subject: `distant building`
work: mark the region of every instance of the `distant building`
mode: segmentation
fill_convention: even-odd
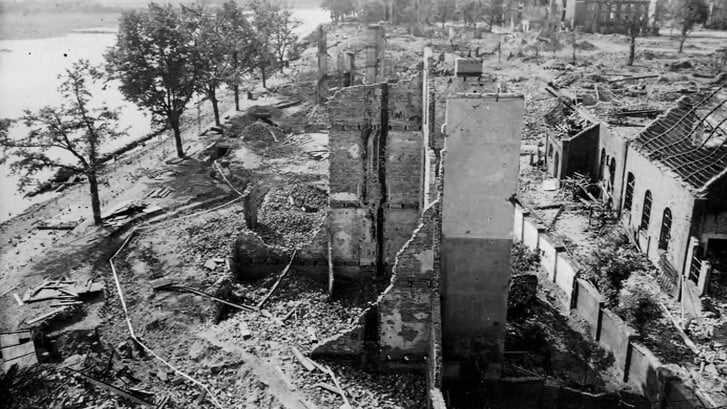
[[[630,23],[639,23],[644,30],[648,25],[652,0],[562,0],[562,20],[570,27],[577,27],[586,31],[606,34],[611,33],[628,33]]]
[[[716,29],[723,30],[727,29],[727,0],[709,0],[709,16],[705,25],[707,27],[712,29]]]

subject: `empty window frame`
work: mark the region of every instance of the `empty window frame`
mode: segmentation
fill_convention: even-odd
[[[665,208],[663,214],[658,248],[667,251],[670,238],[670,233],[672,222],[672,216],[671,212],[669,208]]]
[[[644,197],[643,205],[641,222],[640,229],[643,230],[648,230],[650,219],[650,215],[652,203],[652,196],[651,191],[647,190]]]
[[[631,211],[632,204],[633,200],[633,195],[635,184],[635,177],[630,171],[627,176],[627,184],[625,190],[623,206],[623,210],[627,211]]]

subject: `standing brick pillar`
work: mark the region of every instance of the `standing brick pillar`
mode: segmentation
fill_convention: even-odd
[[[370,25],[368,28],[368,42],[366,48],[366,83],[371,84],[382,81],[383,77],[384,40],[384,30],[383,26],[377,25]]]

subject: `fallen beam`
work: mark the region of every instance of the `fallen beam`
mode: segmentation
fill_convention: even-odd
[[[291,256],[290,261],[281,273],[271,289],[265,296],[257,305],[257,309],[260,309],[273,293],[275,292],[283,278],[287,275],[288,272],[297,253],[297,248]]]
[[[217,297],[205,292],[189,287],[171,284],[156,287],[153,289],[158,291],[165,290],[184,292],[187,292],[206,297],[218,302],[244,311],[253,312],[257,311],[257,308],[245,305],[236,304],[226,300]]]
[[[68,368],[63,368],[69,371],[78,375],[96,386],[111,392],[117,395],[125,398],[139,405],[153,408],[157,406],[152,403],[146,401],[134,395],[127,391],[105,382],[91,377],[81,372]]]
[[[293,353],[295,357],[301,364],[302,365],[310,372],[314,371],[316,368],[308,359],[308,358],[303,355],[295,346],[291,346],[291,350]]]
[[[26,322],[27,325],[31,325],[51,317],[59,313],[65,309],[65,307],[55,309],[51,311],[36,317]]]
[[[352,408],[351,404],[346,396],[346,392],[341,386],[338,380],[333,371],[330,367],[326,367],[327,370],[334,383],[339,390],[340,390],[340,394],[343,399],[345,404],[347,408]]]
[[[316,383],[314,386],[342,396],[343,392],[338,388],[334,386],[327,383],[321,383],[323,382],[319,383]]]
[[[611,84],[624,81],[634,80],[643,79],[654,78],[659,77],[659,74],[651,74],[653,75],[649,75],[630,77],[626,77],[609,81],[608,83]]]

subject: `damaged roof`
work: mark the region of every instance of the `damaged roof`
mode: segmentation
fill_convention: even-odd
[[[634,139],[633,146],[649,159],[665,166],[691,187],[698,191],[703,191],[714,181],[727,174],[727,101],[727,81],[722,81],[721,84],[692,97],[683,97],[677,102],[676,106],[657,118]]]

